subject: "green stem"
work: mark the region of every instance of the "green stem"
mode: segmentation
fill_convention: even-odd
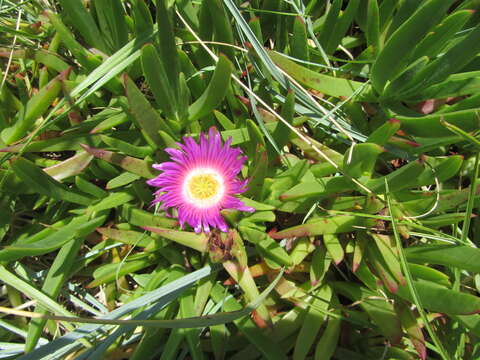
[[[473,209],[474,204],[474,200],[476,192],[476,187],[477,179],[479,171],[479,167],[480,153],[477,151],[475,158],[475,163],[470,188],[469,197],[465,214],[465,218],[463,224],[462,231],[461,242],[465,244],[467,240],[471,221],[471,217]]]
[[[407,281],[407,285],[413,300],[423,321],[425,327],[436,347],[436,350],[442,358],[442,359],[449,360],[450,358],[437,335],[431,326],[418,294],[414,285],[414,281],[408,266],[406,257],[403,250],[395,219],[393,215],[391,202],[387,180],[385,178],[386,196],[389,213],[391,217],[392,227],[393,230],[397,248],[399,252],[401,266]]]

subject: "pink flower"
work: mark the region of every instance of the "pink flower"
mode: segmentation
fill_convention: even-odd
[[[177,143],[180,149],[169,148],[165,149],[173,161],[153,165],[153,169],[164,171],[159,175],[146,183],[159,188],[155,193],[155,198],[152,204],[161,203],[161,208],[168,211],[171,207],[177,209],[177,216],[182,228],[186,222],[198,233],[202,231],[209,232],[211,227],[218,228],[225,233],[228,229],[227,225],[220,212],[223,209],[236,209],[242,211],[253,212],[254,208],[249,207],[234,196],[245,191],[248,180],[241,180],[237,177],[246,159],[242,154],[241,149],[230,147],[232,139],[230,138],[223,144],[219,133],[215,128],[211,128],[207,138],[205,134],[201,132],[199,145],[192,137],[183,137],[184,144]]]

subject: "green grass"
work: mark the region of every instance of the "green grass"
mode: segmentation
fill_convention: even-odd
[[[18,1],[0,0],[0,349],[0,358],[36,359],[340,359],[476,359],[480,357],[480,256],[479,187],[480,61],[480,6],[476,0],[426,0],[422,2],[389,0],[195,1],[137,0],[36,0]],[[150,204],[154,190],[145,183],[159,173],[150,166],[169,159],[164,150],[189,135],[196,137],[214,126],[248,157],[241,174],[251,180],[242,200],[256,212],[222,211],[231,231],[218,237],[179,228],[176,220]]]

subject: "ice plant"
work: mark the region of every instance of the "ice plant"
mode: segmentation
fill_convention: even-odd
[[[254,212],[253,208],[247,206],[235,196],[245,191],[248,180],[241,180],[237,177],[246,158],[242,153],[241,149],[231,147],[231,138],[223,144],[220,135],[216,129],[211,128],[207,137],[204,133],[200,134],[199,144],[191,137],[183,137],[184,143],[177,143],[180,149],[168,148],[164,149],[171,156],[171,161],[153,165],[154,169],[162,171],[160,175],[148,181],[148,184],[159,188],[155,193],[153,204],[159,203],[164,210],[176,209],[178,219],[182,228],[186,222],[198,233],[202,231],[209,232],[211,227],[219,229],[225,233],[228,229],[227,225],[220,212],[223,209],[236,209],[241,211]]]

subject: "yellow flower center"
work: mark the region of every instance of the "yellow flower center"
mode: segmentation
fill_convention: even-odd
[[[183,183],[183,192],[184,196],[188,202],[198,208],[207,208],[215,205],[222,200],[225,192],[224,179],[215,169],[209,168],[198,168],[191,171],[186,177]]]
[[[187,185],[190,194],[194,199],[203,200],[208,199],[212,197],[218,193],[219,188],[220,184],[219,183],[213,174],[201,174],[192,176]]]

